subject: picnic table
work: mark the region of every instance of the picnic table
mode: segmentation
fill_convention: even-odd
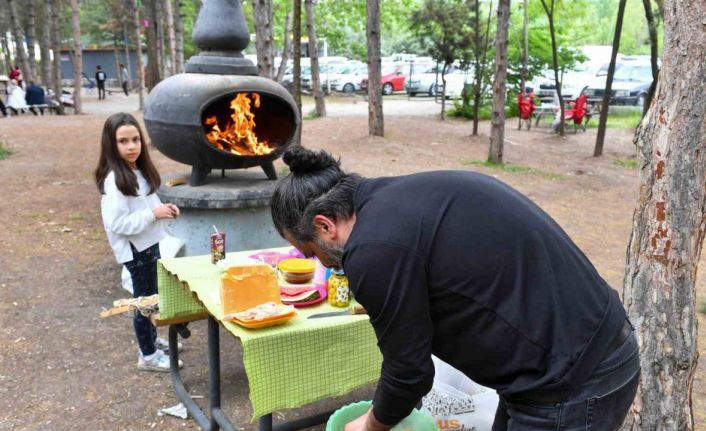
[[[296,408],[318,400],[346,394],[356,388],[375,381],[379,378],[382,359],[373,329],[367,315],[314,319],[306,319],[311,314],[340,310],[324,302],[315,306],[297,309],[298,315],[284,325],[260,329],[247,329],[223,319],[220,295],[220,269],[211,263],[210,255],[159,260],[158,265],[158,286],[160,301],[159,325],[169,325],[171,376],[176,394],[202,429],[215,430],[219,429],[232,430],[236,429],[221,408],[220,397],[220,366],[219,331],[221,327],[241,342],[244,367],[249,383],[249,397],[253,411],[252,421],[259,419],[260,431],[303,429],[326,421],[332,412],[326,412],[292,422],[273,425],[272,412],[287,408]],[[177,334],[185,332],[185,322],[208,318],[209,398],[210,418],[203,412],[186,391],[178,369]],[[246,257],[258,251],[254,250],[228,254]],[[316,376],[304,370],[326,370]]]
[[[543,103],[535,109],[533,113],[535,120],[535,126],[537,126],[542,119],[548,117],[553,124],[556,113],[556,105],[552,103]],[[575,132],[579,126],[582,128],[585,133],[587,127],[593,116],[600,114],[600,106],[594,105],[586,106],[586,111],[581,125],[574,125]],[[566,109],[569,109],[568,105]]]

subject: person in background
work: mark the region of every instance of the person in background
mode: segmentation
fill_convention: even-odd
[[[28,108],[25,98],[25,92],[15,79],[11,79],[9,84],[7,88],[8,95],[7,102],[7,106],[13,114],[17,115],[21,112],[24,113]]]
[[[120,78],[122,87],[124,92],[126,96],[128,96],[128,92],[129,76],[126,66],[123,64],[119,64],[120,70]]]
[[[8,76],[9,79],[12,80],[14,79],[20,87],[23,87],[22,73],[20,69],[17,65],[16,65],[12,67]]]
[[[96,81],[98,90],[98,96],[99,100],[105,100],[105,83],[107,76],[100,65],[96,65],[96,70],[95,77]]]
[[[136,119],[128,113],[117,113],[110,116],[105,122],[102,135],[100,157],[94,174],[96,183],[101,195],[101,210],[104,227],[110,244],[118,262],[126,266],[132,278],[134,298],[157,294],[157,261],[160,257],[159,241],[167,236],[163,220],[176,219],[179,215],[179,208],[172,204],[162,204],[156,193],[161,181],[158,171],[152,162],[143,139],[143,133]],[[162,350],[168,348],[168,341],[158,337],[156,331],[149,318],[136,313],[132,322],[139,347],[137,369],[145,371],[170,372],[169,356]]]
[[[30,111],[35,115],[39,115],[36,109],[38,109],[42,116],[44,113],[45,93],[41,86],[37,86],[34,82],[30,80],[26,92],[25,99]],[[42,105],[40,106],[34,106],[32,105]]]
[[[344,268],[354,297],[368,312],[383,360],[371,410],[346,426],[345,431],[387,431],[408,415],[432,386],[435,370],[432,353],[478,383],[496,390],[500,397],[492,431],[619,430],[637,391],[640,371],[638,343],[617,292],[608,285],[581,250],[547,213],[525,196],[495,178],[471,171],[422,172],[398,177],[366,178],[341,170],[340,162],[324,151],[314,152],[299,146],[284,153],[283,160],[292,173],[277,183],[271,201],[272,220],[279,233],[307,257],[316,256],[327,267]]]

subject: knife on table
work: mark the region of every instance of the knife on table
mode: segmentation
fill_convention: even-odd
[[[332,317],[339,316],[358,315],[367,314],[367,311],[363,307],[359,305],[355,305],[355,306],[342,311],[322,313],[312,315],[308,317],[309,319],[314,318]]]

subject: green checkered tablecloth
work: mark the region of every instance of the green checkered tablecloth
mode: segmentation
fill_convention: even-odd
[[[322,399],[345,394],[356,388],[379,379],[381,359],[374,332],[367,316],[351,316],[316,319],[306,319],[311,314],[340,310],[324,302],[316,306],[298,309],[298,315],[284,325],[259,329],[247,329],[229,322],[222,322],[224,327],[242,342],[244,364],[249,383],[249,395],[253,409],[253,421],[266,414],[286,408],[294,408]],[[220,321],[223,316],[220,300],[220,270],[210,262],[210,255],[159,260],[158,277],[160,300],[160,319],[166,319],[196,314],[205,310]],[[250,255],[253,251],[229,254]]]

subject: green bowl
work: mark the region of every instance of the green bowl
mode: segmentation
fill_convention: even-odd
[[[344,431],[345,426],[349,423],[363,415],[370,407],[372,403],[371,401],[362,401],[347,405],[334,412],[327,422],[326,431]],[[392,431],[436,431],[438,430],[432,417],[421,411],[414,409],[411,414],[394,427],[393,426]]]

